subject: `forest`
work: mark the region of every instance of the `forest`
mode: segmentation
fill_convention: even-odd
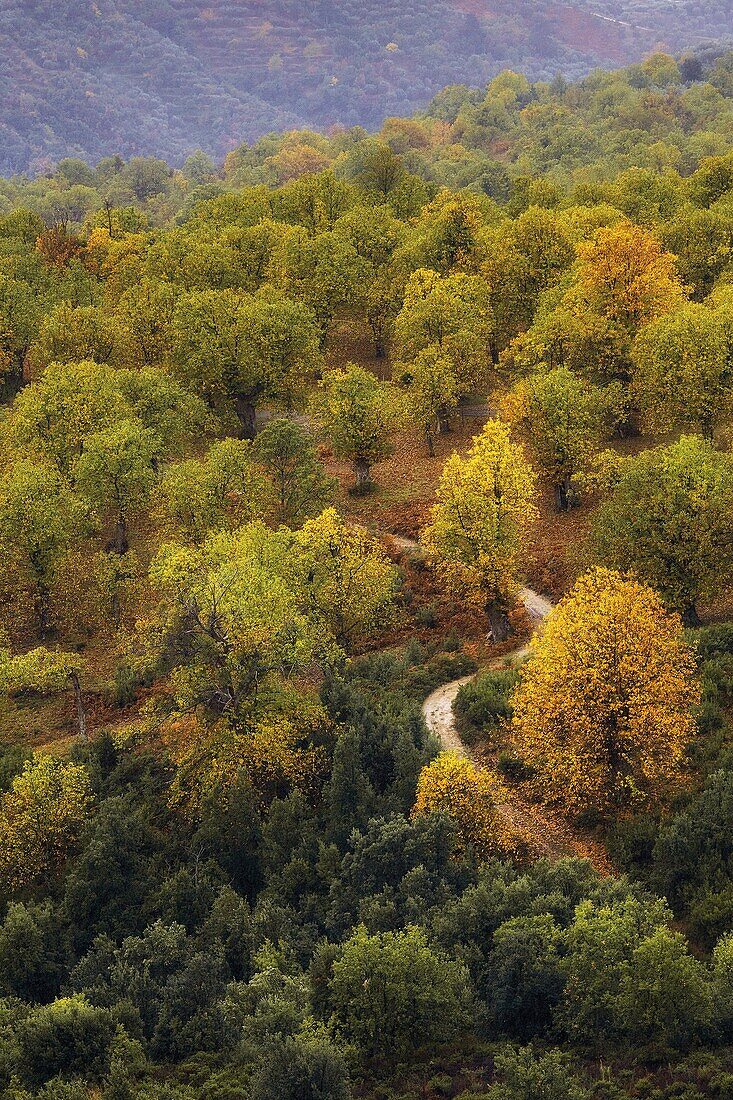
[[[285,131],[234,148],[219,166],[199,149],[177,169],[154,157],[65,158],[43,175],[0,180],[0,1096],[23,1100],[727,1100],[733,1091],[733,54],[676,58],[659,53],[626,69],[544,83],[507,70],[481,90],[449,86],[419,116],[387,119],[380,130]]]
[[[444,86],[460,81],[480,87],[506,67],[517,68],[534,80],[581,77],[597,65],[623,65],[658,49],[706,51],[733,37],[729,0],[532,0],[422,0],[408,4],[394,0],[211,0],[205,4],[178,0],[4,0],[0,16],[0,173],[45,172],[61,157],[73,155],[92,163],[107,155],[156,155],[178,166],[199,146],[219,160],[240,142],[294,126],[362,125],[377,130],[386,116],[408,114],[424,104]]]

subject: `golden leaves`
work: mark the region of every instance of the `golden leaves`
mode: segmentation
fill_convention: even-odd
[[[444,813],[456,823],[460,847],[472,849],[478,858],[484,860],[506,852],[513,846],[506,824],[496,806],[502,801],[503,789],[498,779],[488,771],[476,768],[470,761],[451,752],[444,752],[423,769],[419,777],[415,804],[412,813],[413,817],[433,813]]]
[[[682,779],[685,748],[694,733],[693,709],[700,697],[692,654],[684,642],[679,617],[667,614],[658,596],[643,584],[606,569],[598,569],[581,577],[572,591],[550,615],[515,692],[512,734],[516,750],[536,771],[539,790],[545,798],[562,804],[570,811],[639,809],[667,799]]]

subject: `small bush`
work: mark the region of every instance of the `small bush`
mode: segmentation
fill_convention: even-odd
[[[497,736],[502,728],[512,718],[511,695],[518,679],[518,674],[512,670],[492,671],[483,674],[471,683],[461,687],[454,704],[454,709],[459,729],[465,741],[469,744],[474,744],[480,740],[496,746]]]

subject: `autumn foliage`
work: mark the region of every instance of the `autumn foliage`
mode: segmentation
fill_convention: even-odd
[[[433,813],[444,813],[454,821],[462,850],[470,847],[479,859],[486,859],[509,850],[512,846],[511,834],[498,808],[502,800],[502,785],[491,772],[475,767],[469,760],[451,752],[443,752],[422,771],[419,778],[413,817]]]
[[[526,666],[514,698],[513,740],[515,749],[536,773],[538,791],[570,812],[639,810],[666,802],[683,777],[685,749],[694,732],[693,708],[699,700],[692,653],[683,640],[680,618],[666,612],[657,594],[636,580],[603,568],[583,576],[550,616]]]
[[[465,459],[455,453],[445,465],[438,489],[431,523],[424,533],[424,541],[449,586],[455,590],[477,596],[485,606],[494,636],[498,641],[507,635],[506,613],[516,590],[518,573],[522,562],[526,531],[537,515],[534,501],[535,477],[520,444],[512,442],[508,425],[492,419],[477,438]]]

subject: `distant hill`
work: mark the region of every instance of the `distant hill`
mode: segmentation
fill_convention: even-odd
[[[657,48],[676,50],[712,43],[731,32],[732,0],[566,0],[416,0],[406,5],[403,0],[6,0],[0,7],[0,174],[40,169],[69,154],[93,161],[113,153],[158,155],[176,163],[197,147],[220,159],[233,146],[272,130],[298,126],[379,125],[385,116],[408,113],[426,103],[437,90],[450,83],[483,84],[504,67],[519,67],[533,79],[580,76],[594,66],[626,64]]]

